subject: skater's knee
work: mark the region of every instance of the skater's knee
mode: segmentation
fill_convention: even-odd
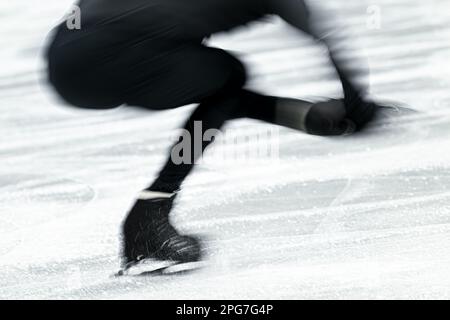
[[[49,60],[47,74],[47,80],[62,100],[72,106],[85,109],[111,109],[119,106],[123,103],[120,92],[112,83],[113,81],[105,76],[101,75],[101,72],[94,73],[85,68],[81,69],[72,63],[67,62],[59,56],[55,54]]]
[[[49,80],[58,95],[68,104],[77,108],[98,110],[111,109],[115,108],[123,104],[122,100],[112,93],[105,92],[84,86],[80,86],[78,83],[57,81]]]
[[[242,89],[245,85],[247,81],[248,77],[246,68],[244,64],[238,59],[225,51],[221,51],[220,54],[222,62],[220,65],[221,66],[219,74],[221,75],[225,75],[221,86],[220,91],[229,91],[238,90]]]
[[[232,69],[231,82],[233,82],[237,88],[241,89],[241,88],[245,86],[246,82],[247,82],[248,76],[246,68],[242,62],[237,59],[233,57],[234,61],[232,63]]]
[[[93,99],[87,98],[83,96],[82,97],[78,96],[65,96],[60,94],[60,95],[66,103],[74,107],[82,109],[98,110],[102,110],[113,109],[118,107],[123,104],[117,100],[97,99]]]
[[[247,72],[247,70],[242,62],[237,59],[233,57],[232,59],[233,59],[231,64],[232,68],[231,67],[232,72],[231,74],[230,81],[234,86],[234,87],[238,89],[242,89],[245,85],[247,82],[248,77]]]

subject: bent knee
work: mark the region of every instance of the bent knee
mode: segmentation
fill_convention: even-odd
[[[248,79],[248,74],[245,65],[235,57],[231,57],[233,58],[233,62],[231,63],[232,67],[231,82],[235,83],[235,85],[239,88],[240,88],[244,87]]]
[[[220,90],[226,89],[229,90],[238,89],[242,89],[245,85],[248,79],[248,74],[245,65],[237,58],[231,54],[223,50],[215,49],[211,50],[217,50],[216,56],[220,62],[215,65],[218,67],[217,74],[218,76],[223,77],[220,86]]]
[[[74,107],[86,109],[99,109],[97,110],[111,109],[115,108],[123,104],[122,100],[117,97],[114,93],[92,87],[85,86],[81,86],[78,81],[76,84],[72,81],[57,81],[53,78],[49,78],[49,82],[53,87],[56,92],[65,102]]]
[[[113,99],[106,99],[108,98],[101,99],[80,93],[72,94],[68,94],[65,92],[61,92],[56,90],[59,96],[68,104],[74,107],[84,109],[100,110],[113,109],[118,107],[123,104],[121,101]]]

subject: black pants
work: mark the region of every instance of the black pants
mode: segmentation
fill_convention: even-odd
[[[141,88],[125,101],[128,104],[154,109],[169,109],[193,103],[200,103],[183,127],[194,140],[194,122],[201,122],[202,134],[211,129],[220,129],[226,121],[239,118],[251,118],[275,123],[275,116],[276,98],[262,95],[248,90],[243,89],[247,79],[246,70],[240,61],[224,50],[206,47],[200,44],[190,44],[164,55],[162,63],[166,64],[167,71],[160,70],[155,74],[142,74],[142,81],[155,76],[162,78],[155,85]],[[175,164],[171,156],[154,183],[150,186],[150,190],[172,192],[178,190],[183,181],[193,168],[195,162],[201,157],[203,152],[210,142],[204,140],[199,154],[192,143],[188,163]]]
[[[164,110],[194,103],[200,103],[185,125],[185,129],[194,137],[194,122],[201,121],[203,133],[210,129],[220,129],[227,120],[246,117],[276,123],[276,102],[278,98],[263,95],[244,89],[247,77],[245,68],[241,62],[226,51],[202,45],[200,40],[159,39],[148,34],[121,34],[122,28],[110,30],[115,27],[99,25],[73,31],[60,27],[48,50],[49,80],[62,97],[73,105],[84,108],[111,108],[124,104],[132,105],[154,110]],[[176,165],[170,157],[156,180],[151,186],[150,190],[169,192],[178,190],[182,182],[192,169],[195,162],[201,155],[192,147],[190,163]],[[326,118],[319,112],[311,116],[311,127],[318,127],[318,133],[322,133],[322,127],[327,126],[334,114],[326,111]],[[338,112],[337,119],[332,119],[336,124],[345,116]],[[208,142],[203,142],[202,151],[208,146]]]
[[[194,121],[201,121],[204,132],[210,129],[220,129],[227,120],[246,117],[275,123],[275,98],[263,95],[243,89],[247,79],[246,70],[242,63],[228,52],[219,49],[207,47],[198,42],[180,42],[150,39],[124,44],[109,51],[104,49],[106,42],[110,39],[105,39],[101,30],[85,34],[81,31],[69,31],[61,27],[48,50],[49,72],[49,80],[63,98],[71,104],[83,108],[111,108],[124,104],[155,110],[165,110],[199,102],[199,105],[190,117],[184,127],[193,137]],[[192,157],[188,164],[175,165],[170,158],[151,188],[160,191],[172,192],[178,189],[184,179],[193,168],[193,164],[201,155],[192,150]],[[204,142],[202,151],[207,147],[208,143]]]

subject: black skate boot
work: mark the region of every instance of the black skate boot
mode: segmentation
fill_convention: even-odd
[[[346,118],[346,109],[342,100],[329,99],[325,101],[313,103],[305,117],[305,130],[308,134],[322,136],[341,136],[353,134],[356,130],[356,125],[350,119]]]
[[[352,122],[355,126],[355,131],[361,131],[368,123],[374,119],[376,115],[380,108],[380,106],[374,102],[368,101],[362,98],[358,95],[356,95],[351,98],[343,99],[346,109],[347,113],[346,118]]]
[[[123,246],[124,267],[126,269],[144,260],[148,259],[178,263],[198,262],[201,258],[201,249],[199,240],[191,236],[180,235],[170,223],[169,216],[176,194],[169,194],[150,192],[143,192],[141,197],[135,204],[125,221],[123,225],[124,248]]]

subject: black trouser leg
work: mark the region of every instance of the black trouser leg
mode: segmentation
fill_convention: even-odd
[[[225,122],[232,119],[247,117],[270,122],[274,122],[275,99],[245,90],[237,89],[225,90],[210,98],[204,100],[192,114],[184,127],[184,132],[190,136],[189,156],[182,159],[188,159],[187,163],[178,164],[174,161],[172,151],[167,162],[161,171],[156,181],[150,186],[149,190],[156,191],[160,191],[172,193],[178,190],[184,180],[194,167],[196,162],[202,155],[205,150],[212,142],[203,140],[205,132],[211,129],[220,130]],[[194,140],[198,140],[200,134],[201,146],[196,148]],[[197,131],[201,128],[200,132]]]
[[[182,183],[193,168],[211,142],[203,139],[205,132],[211,129],[220,130],[226,121],[239,118],[251,118],[275,124],[287,126],[279,117],[279,102],[285,98],[270,97],[231,86],[231,90],[227,88],[202,102],[190,117],[183,130],[190,137],[189,157],[179,157],[188,160],[183,163],[176,163],[173,158],[174,152],[170,155],[168,160],[155,182],[148,189],[152,191],[174,192],[179,189]],[[289,127],[300,130],[303,126],[306,132],[317,135],[328,136],[342,134],[346,129],[342,124],[345,117],[344,105],[336,103],[334,109],[325,103],[311,104],[299,100],[289,99],[292,108],[307,108],[306,116],[299,116],[297,127],[292,120]],[[201,146],[196,148],[194,141],[201,141]]]

